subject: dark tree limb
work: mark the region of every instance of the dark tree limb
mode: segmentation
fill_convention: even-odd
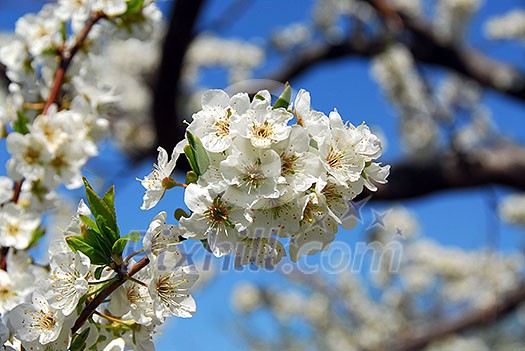
[[[353,57],[360,58],[367,58],[372,57],[382,52],[385,47],[384,43],[377,41],[373,42],[366,40],[359,40],[347,41],[335,45],[325,44],[312,45],[293,54],[275,71],[262,79],[256,80],[249,80],[246,84],[240,82],[233,85],[234,90],[227,91],[231,94],[238,92],[247,92],[254,95],[257,91],[266,89],[271,91],[275,89],[282,89],[282,84],[292,80],[305,73],[310,69],[318,66],[324,63],[340,59]]]
[[[522,284],[514,290],[502,297],[495,303],[481,310],[466,315],[459,319],[448,322],[441,322],[422,333],[414,335],[407,335],[391,342],[381,351],[415,351],[420,350],[433,342],[441,340],[448,336],[491,324],[501,319],[517,309],[525,300],[525,284]]]
[[[360,197],[372,196],[372,200],[381,201],[401,200],[415,198],[444,191],[481,187],[495,185],[504,186],[525,191],[525,147],[513,145],[502,145],[491,148],[475,150],[467,154],[445,153],[438,154],[427,162],[418,162],[411,160],[397,163],[393,162],[387,184],[378,186],[378,192],[363,192]]]
[[[433,163],[419,163],[411,160],[393,164],[388,184],[380,187],[378,192],[373,194],[373,199],[386,201],[408,199],[447,190],[499,185],[525,190],[525,177],[519,177],[525,170],[525,153],[521,147],[501,146],[495,149],[478,150],[474,154],[462,155],[451,153],[438,153]],[[401,19],[401,25],[397,29],[411,35],[400,35],[398,39],[404,42],[419,62],[440,66],[463,74],[484,86],[525,101],[525,75],[505,64],[488,59],[483,54],[468,48],[461,48],[443,40],[427,25],[418,19],[414,19],[390,9],[386,13],[383,9],[380,15]],[[184,55],[193,37],[196,22],[203,1],[176,1],[164,47],[163,57],[158,73],[158,79],[154,89],[154,118],[159,144],[169,150],[184,136],[181,117],[178,112],[182,107],[180,80]],[[272,81],[284,82],[293,80],[310,69],[328,61],[352,57],[368,59],[382,52],[388,44],[387,39],[380,35],[374,37],[364,34],[354,36],[339,44],[323,44],[313,45],[297,52],[276,71],[269,75],[256,87],[250,86],[251,90],[268,88]],[[512,84],[505,86],[503,76],[510,76]]]
[[[0,64],[0,89],[6,89],[8,88],[9,80],[7,77],[6,68],[6,66],[1,63]]]
[[[459,45],[443,38],[428,24],[421,20],[396,11],[390,7],[384,8],[385,4],[381,1],[367,1],[375,7],[380,16],[388,17],[385,21],[401,22],[398,36],[393,38],[406,45],[417,62],[432,65],[454,71],[471,79],[486,88],[492,89],[500,93],[525,102],[525,73],[505,63],[490,59],[482,53],[470,47],[466,43]],[[351,57],[370,58],[382,52],[391,38],[379,36],[375,37],[367,36],[350,37],[346,42],[339,44],[326,44],[311,48],[307,48],[303,52],[295,53],[290,61],[286,61],[279,70],[269,75],[267,79],[282,82],[290,81],[314,67],[326,61]]]
[[[163,44],[161,61],[157,73],[156,82],[153,89],[153,116],[157,138],[157,144],[168,150],[173,149],[177,142],[184,137],[184,127],[182,123],[182,118],[178,115],[181,110],[181,76],[185,54],[194,36],[196,22],[205,0],[178,0],[174,4],[167,33]]]
[[[482,86],[525,102],[525,73],[507,64],[489,58],[482,53],[470,47],[465,43],[460,44],[444,38],[426,22],[396,10],[386,2],[378,0],[364,0],[372,5],[383,18],[387,21],[395,18],[401,21],[402,26],[409,35],[407,40],[405,35],[397,38],[409,48],[416,60],[422,63],[440,66],[457,72],[475,81]]]

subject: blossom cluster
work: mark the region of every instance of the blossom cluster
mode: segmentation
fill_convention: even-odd
[[[204,241],[216,257],[234,253],[241,265],[252,263],[265,267],[276,265],[287,253],[279,238],[290,238],[289,255],[292,260],[298,260],[302,254],[312,254],[326,248],[333,241],[339,225],[350,230],[358,221],[351,201],[365,188],[374,191],[377,184],[385,183],[390,168],[375,162],[381,153],[381,142],[364,123],[357,126],[344,122],[336,109],[328,115],[310,108],[310,94],[304,90],[299,91],[294,103],[290,105],[291,91],[289,85],[273,106],[269,91],[260,91],[251,99],[245,92],[230,96],[221,90],[210,90],[203,94],[201,110],[193,115],[193,120],[187,128],[187,138],[177,145],[169,159],[166,151],[160,147],[158,162],[153,172],[141,181],[146,190],[142,209],[149,209],[156,205],[166,190],[179,184],[170,177],[180,153],[185,153],[193,169],[190,175],[194,178],[185,185],[184,200],[191,213],[180,215],[179,232],[185,238]]]
[[[103,0],[89,1],[61,0],[54,4],[48,4],[36,15],[29,14],[18,20],[14,35],[0,47],[0,60],[6,67],[9,93],[0,109],[0,132],[11,158],[6,163],[7,176],[0,176],[0,287],[2,294],[0,301],[0,341],[5,350],[122,350],[126,349],[153,350],[152,336],[168,316],[191,317],[196,310],[195,303],[188,291],[199,277],[195,268],[187,264],[184,255],[175,245],[159,246],[156,237],[155,219],[143,239],[143,249],[123,259],[124,248],[128,243],[141,240],[137,232],[121,237],[115,213],[113,187],[102,197],[98,196],[84,178],[88,205],[81,201],[76,215],[49,246],[49,265],[38,265],[26,251],[37,245],[45,233],[43,215],[61,204],[56,188],[64,185],[69,189],[82,187],[82,169],[89,159],[98,154],[97,142],[105,135],[109,124],[106,118],[118,96],[112,87],[98,79],[105,37],[148,36],[158,24],[161,14],[152,0]]]
[[[505,197],[499,207],[499,216],[504,220],[509,223],[518,225],[525,228],[525,196],[522,192],[517,194],[508,195],[506,198]]]
[[[0,177],[1,194],[0,198],[2,225],[0,229],[0,244],[4,247],[27,249],[40,223],[43,212],[58,205],[55,189],[62,184],[69,188],[81,187],[81,169],[90,158],[98,154],[96,143],[108,130],[108,121],[104,118],[106,109],[118,98],[110,88],[98,84],[94,67],[100,49],[97,39],[110,32],[129,31],[118,27],[128,20],[129,29],[155,21],[160,13],[152,1],[140,2],[139,8],[129,10],[138,1],[64,1],[47,5],[36,15],[28,14],[17,21],[14,36],[0,48],[0,62],[6,66],[6,74],[10,82],[5,108],[0,106],[0,134],[6,138],[7,151],[12,155],[6,166],[8,177]],[[57,60],[68,68],[61,80],[57,80]],[[105,18],[105,22],[95,23],[90,27],[89,22]],[[89,33],[84,38],[82,31]],[[131,22],[131,12],[135,12]]]
[[[463,40],[471,18],[472,18],[482,4],[482,0],[439,0],[436,7],[437,16],[435,23],[437,31],[445,40],[459,42]]]
[[[168,316],[191,317],[196,311],[195,302],[190,294],[199,276],[195,267],[189,264],[180,246],[185,239],[199,240],[217,256],[234,253],[240,264],[256,264],[263,267],[274,266],[287,254],[280,239],[290,239],[289,256],[294,260],[326,248],[333,239],[339,226],[352,229],[357,219],[351,201],[365,188],[374,191],[377,184],[385,183],[390,168],[377,162],[382,150],[380,141],[365,124],[356,126],[344,122],[335,109],[329,116],[311,109],[309,93],[301,89],[292,105],[289,85],[273,105],[269,91],[261,91],[252,98],[242,92],[231,97],[219,90],[210,90],[202,97],[202,110],[194,114],[186,139],[175,148],[171,157],[160,147],[158,162],[153,172],[141,181],[147,190],[142,208],[149,209],[156,205],[166,190],[178,185],[185,188],[185,201],[190,211],[176,210],[178,225],[170,225],[165,211],[154,216],[143,238],[136,232],[122,236],[117,221],[113,187],[100,197],[82,175],[83,166],[99,152],[97,144],[110,128],[108,117],[122,106],[117,90],[129,92],[112,84],[102,62],[115,55],[108,53],[108,38],[147,38],[157,32],[160,13],[152,0],[60,0],[45,6],[37,15],[25,15],[17,23],[14,35],[0,47],[0,62],[5,65],[9,86],[5,104],[0,109],[0,131],[11,157],[6,164],[7,175],[0,178],[0,287],[3,292],[0,302],[0,341],[7,350],[153,350],[152,338]],[[36,264],[28,252],[46,234],[44,214],[60,204],[57,187],[73,188],[86,187],[87,204],[81,200],[76,215],[48,246],[49,265]],[[258,47],[232,42],[231,49],[250,51],[243,61],[226,53],[215,60],[210,55],[203,63],[194,58],[197,67],[222,62],[237,69],[236,80],[261,62],[262,54]],[[192,167],[184,184],[171,178],[178,157],[183,152]],[[220,43],[204,36],[194,49],[197,57],[208,56],[198,52]],[[124,257],[126,245],[140,241],[143,247]],[[140,66],[127,69],[140,77]],[[135,110],[140,110],[147,102],[137,102]],[[136,40],[129,45],[143,45]]]
[[[522,43],[525,38],[525,11],[519,9],[515,9],[505,14],[490,19],[485,25],[485,31],[487,36],[492,39],[502,40],[503,39],[512,40],[512,39],[521,41]]]
[[[160,246],[156,238],[155,219],[143,239],[144,250],[149,261],[147,269],[141,270],[130,279],[121,284],[111,295],[109,303],[97,306],[91,321],[77,328],[78,332],[72,331],[80,317],[84,304],[89,304],[102,289],[122,278],[117,271],[138,264],[130,260],[122,262],[115,258],[110,265],[104,264],[99,256],[87,255],[71,243],[71,238],[87,238],[97,225],[90,228],[86,225],[93,214],[85,203],[81,200],[77,213],[64,232],[64,237],[52,242],[49,247],[49,271],[32,263],[28,254],[23,251],[9,253],[7,260],[8,272],[0,270],[2,276],[1,287],[6,293],[0,306],[0,311],[7,319],[9,341],[6,345],[16,350],[22,348],[26,350],[82,350],[94,347],[101,350],[123,350],[131,346],[136,350],[153,350],[152,335],[168,316],[191,317],[196,310],[195,302],[188,291],[199,277],[193,266],[187,265],[183,253],[175,247]]]
[[[410,52],[404,45],[397,44],[390,47],[373,60],[372,71],[373,76],[387,96],[400,111],[401,132],[404,145],[411,156],[422,157],[435,149],[438,136],[435,122],[432,118],[433,108],[430,98],[426,93],[424,82],[417,71],[414,60]]]
[[[253,339],[247,341],[266,349],[278,349],[284,341],[290,348],[299,348],[312,345],[324,350],[382,349],[403,337],[408,329],[414,329],[423,334],[427,330],[434,330],[436,321],[448,321],[468,312],[482,310],[499,302],[502,296],[516,289],[519,285],[525,263],[520,253],[503,254],[481,249],[468,251],[442,245],[427,238],[419,236],[419,223],[411,212],[401,207],[394,207],[388,211],[381,225],[373,226],[368,255],[379,258],[380,262],[374,267],[378,260],[363,265],[359,275],[348,270],[343,270],[335,275],[322,272],[306,274],[297,269],[286,275],[289,284],[278,283],[274,286],[247,282],[236,285],[230,301],[241,317],[247,335]],[[523,348],[523,340],[518,336],[511,335],[495,340],[485,330],[467,334],[451,333],[445,337],[434,340],[423,350],[514,350]],[[389,243],[402,241],[399,269],[393,272],[390,265],[392,248]],[[261,309],[269,313],[275,322],[264,325],[258,324]],[[278,329],[286,338],[269,340],[259,336]],[[520,316],[513,318],[513,325],[523,327],[525,320]],[[436,317],[428,321],[428,309],[433,311]]]

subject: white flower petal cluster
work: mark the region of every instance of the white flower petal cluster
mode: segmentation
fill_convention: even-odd
[[[436,9],[437,15],[436,22],[437,32],[445,39],[451,41],[460,42],[464,37],[467,28],[471,18],[477,11],[483,2],[482,0],[438,0]]]
[[[499,207],[499,213],[501,218],[510,223],[525,227],[525,194],[516,194],[508,196],[504,199]]]
[[[179,241],[179,229],[177,226],[170,224],[166,224],[167,214],[163,211],[154,217],[147,230],[143,240],[143,244],[144,250],[152,262],[158,255],[164,251],[173,249]]]
[[[156,205],[164,195],[165,191],[171,187],[173,187],[173,181],[171,175],[175,167],[176,162],[179,156],[179,152],[175,149],[173,151],[170,159],[168,162],[168,155],[165,149],[158,147],[159,153],[157,163],[153,167],[153,171],[143,179],[140,180],[142,185],[146,190],[143,198],[143,202],[141,209],[146,210],[150,209]]]
[[[93,264],[81,251],[73,251],[68,245],[70,237],[84,238],[88,233],[93,246],[94,237],[92,213],[81,200],[76,215],[62,232],[63,236],[49,245],[49,265],[46,269],[35,264],[26,251],[36,243],[44,232],[42,214],[58,205],[58,195],[54,190],[63,185],[70,189],[82,186],[81,170],[89,159],[98,154],[97,142],[105,135],[109,127],[108,121],[119,98],[113,85],[100,77],[103,73],[105,41],[96,39],[111,36],[129,37],[135,33],[144,38],[158,28],[162,16],[153,1],[103,0],[61,0],[47,5],[38,13],[24,16],[17,23],[14,34],[0,44],[0,61],[6,68],[6,75],[10,82],[6,96],[1,91],[0,132],[11,157],[6,164],[7,176],[0,176],[0,244],[3,248],[0,275],[0,315],[0,342],[8,350],[68,350],[73,339],[71,329],[83,308],[108,284],[121,276],[129,261],[116,255],[113,248],[110,264],[103,266]],[[138,272],[108,300],[99,305],[95,315],[82,325],[80,331],[89,330],[86,349],[103,349],[117,334],[123,337],[107,348],[153,350],[152,335],[168,314],[157,317],[154,301],[147,287],[158,268]],[[159,289],[164,302],[178,303],[182,312],[171,306],[170,314],[187,316],[196,310],[188,291],[198,275],[180,261],[171,271],[178,276],[170,278],[178,293],[168,294]],[[164,247],[160,243],[153,224],[150,229],[148,252],[157,267],[163,267],[156,258],[165,248],[175,255],[171,242]],[[176,159],[164,162],[159,159],[160,170],[173,169]],[[148,178],[154,202],[158,185],[152,177]],[[124,323],[115,326],[110,318],[121,318]],[[119,292],[125,306],[119,305]]]
[[[37,279],[44,276],[43,272],[31,263],[29,255],[21,250],[16,253],[10,252],[7,257],[6,262],[7,271],[0,270],[0,290],[3,292],[0,301],[0,314],[5,314],[19,304],[30,300],[32,294],[36,287],[34,283]]]
[[[292,325],[295,333],[287,334],[284,339],[277,339],[277,343],[285,341],[291,348],[303,348],[311,342],[323,349],[332,350],[381,349],[389,346],[409,329],[419,330],[423,333],[434,330],[435,321],[428,319],[429,307],[441,321],[456,320],[460,314],[468,316],[491,308],[501,302],[501,297],[514,292],[519,288],[525,262],[520,251],[504,254],[484,249],[468,251],[455,247],[448,247],[429,240],[413,238],[419,224],[407,209],[396,207],[388,211],[383,226],[378,226],[372,238],[381,240],[370,243],[367,250],[372,250],[377,257],[364,265],[360,254],[354,255],[351,263],[336,274],[316,273],[305,273],[298,269],[286,275],[289,281],[285,284],[278,282],[274,285],[241,283],[233,289],[231,304],[239,312],[241,319],[240,325],[247,325],[250,329],[250,342],[255,342],[265,349],[277,344],[275,340],[268,343],[261,335],[279,328],[288,328]],[[500,341],[490,338],[492,334],[482,331],[466,335],[452,332],[448,337],[433,341],[423,350],[483,350],[502,349],[517,350],[523,348],[523,342],[518,338],[504,338]],[[278,324],[255,326],[249,322],[260,313],[270,314]],[[401,253],[396,259],[400,267],[392,268],[392,256],[395,247],[400,248]],[[401,245],[395,235],[396,229],[401,229],[406,234]],[[491,331],[507,330],[508,325],[504,324],[500,330],[496,324],[490,327]],[[373,273],[366,276],[355,274],[356,269]],[[513,315],[516,320],[521,319],[521,311],[515,311]],[[297,322],[305,325],[296,330]],[[393,242],[400,245],[390,246]]]
[[[402,140],[406,149],[413,157],[422,158],[432,153],[436,148],[439,136],[437,132],[438,128],[432,116],[434,107],[427,94],[424,82],[417,71],[412,55],[408,49],[401,44],[395,44],[376,57],[373,61],[372,70],[372,75],[390,100],[400,112],[400,116]]]
[[[180,232],[183,237],[199,240],[206,240],[210,250],[217,256],[234,253],[238,264],[243,265],[253,263],[266,267],[277,264],[287,253],[278,238],[291,238],[290,257],[296,261],[302,254],[310,254],[326,248],[333,240],[338,227],[351,228],[357,223],[350,201],[366,187],[374,192],[377,184],[385,183],[390,168],[374,161],[381,155],[381,142],[364,123],[358,126],[344,122],[336,110],[329,115],[310,109],[310,94],[302,89],[298,94],[292,110],[285,107],[273,108],[269,91],[261,91],[250,101],[247,94],[240,93],[230,97],[221,90],[211,90],[203,94],[202,109],[194,115],[188,130],[201,140],[209,162],[207,169],[195,183],[189,184],[185,190],[185,202],[191,212],[191,216],[180,218]],[[177,148],[189,143],[184,141]]]
[[[16,204],[9,203],[0,208],[0,245],[4,247],[12,247],[18,249],[26,249],[29,245],[33,236],[33,234],[40,224],[40,219],[39,215],[31,212]]]
[[[38,181],[44,186],[51,189],[56,187],[60,184],[64,184],[69,188],[76,188],[81,186],[81,169],[89,159],[97,154],[97,148],[89,135],[89,128],[83,121],[83,116],[75,111],[65,110],[57,112],[53,107],[47,114],[39,115],[29,128],[30,133],[24,135],[16,132],[10,133],[7,138],[7,147],[12,156],[7,165],[10,177],[17,179],[23,177],[31,181]]]
[[[33,295],[32,303],[27,303],[19,305],[12,310],[9,314],[9,323],[15,334],[20,340],[30,342],[37,341],[44,346],[58,339],[65,319],[61,311],[50,306],[45,297],[37,293]]]
[[[231,83],[251,78],[251,73],[253,69],[261,65],[265,57],[264,49],[257,45],[247,42],[240,41],[235,39],[227,39],[213,36],[207,33],[198,36],[193,41],[186,54],[183,76],[185,80],[192,83],[198,80],[201,68],[212,66],[224,66],[228,71],[228,78]]]
[[[89,258],[80,252],[73,252],[62,239],[49,244],[51,292],[49,298],[51,306],[62,311],[65,316],[70,315],[76,308],[80,298],[88,291],[88,284],[87,277],[90,266]]]
[[[108,128],[108,107],[116,101],[114,90],[107,86],[98,79],[102,46],[97,46],[95,39],[107,32],[113,24],[106,28],[103,20],[93,26],[86,40],[79,42],[79,33],[90,17],[99,11],[106,17],[111,16],[126,22],[126,28],[134,29],[134,21],[141,22],[140,26],[145,26],[147,22],[159,22],[151,16],[156,8],[154,2],[146,1],[137,9],[134,18],[121,18],[127,10],[129,2],[125,0],[62,0],[55,4],[48,4],[37,14],[28,14],[17,21],[14,35],[0,47],[0,61],[6,68],[6,74],[10,81],[5,106],[0,107],[0,128],[2,137],[6,137],[6,147],[11,156],[6,165],[8,177],[0,177],[0,204],[5,204],[0,209],[0,245],[26,250],[40,224],[43,212],[57,205],[57,196],[54,190],[62,184],[71,189],[82,185],[81,170],[90,158],[99,154],[95,142],[103,136]],[[66,58],[77,44],[81,45],[70,63],[60,86],[56,86],[57,62]],[[59,87],[58,99],[49,100],[51,91]],[[12,198],[16,204],[7,204]],[[112,28],[111,34],[119,30]],[[70,24],[72,32],[67,31]]]
[[[485,24],[485,31],[487,36],[492,39],[496,39],[519,40],[523,42],[525,39],[525,11],[521,9],[517,9],[500,16],[492,18]]]
[[[189,289],[194,285],[198,278],[198,273],[194,266],[183,265],[186,259],[180,251],[175,250],[161,252],[149,269],[148,275],[152,278],[148,283],[148,290],[153,302],[153,307],[156,317],[161,320],[172,315],[184,318],[192,317],[196,311],[196,307],[194,299],[189,293]]]

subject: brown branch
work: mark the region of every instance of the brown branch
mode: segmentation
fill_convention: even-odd
[[[403,35],[397,39],[404,43],[410,50],[415,59],[420,62],[439,66],[459,73],[477,82],[482,86],[523,101],[525,100],[525,73],[507,64],[489,58],[479,51],[469,47],[467,43],[458,44],[441,36],[426,22],[396,10],[390,6],[385,6],[385,1],[371,0],[362,0],[369,3],[377,10],[378,14],[390,20],[394,12],[401,20],[404,27],[410,36]]]
[[[6,271],[7,267],[7,256],[9,252],[9,247],[1,247],[0,252],[0,269]]]
[[[50,92],[47,101],[43,107],[42,114],[46,114],[51,105],[55,103],[59,94],[67,71],[74,57],[83,45],[88,35],[93,27],[100,19],[105,16],[101,13],[93,13],[90,17],[76,39],[75,43],[69,50],[61,49],[60,52],[60,60]],[[24,178],[19,181],[15,182],[13,196],[10,202],[17,203],[21,192],[23,183],[25,179]],[[0,269],[6,270],[7,266],[7,262],[6,260],[9,248],[2,248],[0,254]]]
[[[20,194],[21,196],[22,186],[24,182],[24,178],[20,180],[15,182],[13,188],[13,195],[10,201],[11,202],[16,204],[19,200]],[[6,271],[7,269],[7,256],[9,252],[10,247],[2,247],[0,250],[0,269]],[[3,204],[0,205],[1,206],[3,206]]]
[[[108,285],[86,306],[81,313],[75,322],[75,323],[71,329],[72,334],[76,333],[82,326],[93,314],[100,305],[118,288],[126,281],[142,269],[148,265],[149,261],[148,257],[144,257],[139,261],[125,274],[120,277],[120,279],[116,280]]]
[[[478,327],[488,325],[497,321],[514,311],[525,301],[525,284],[521,284],[520,286],[501,298],[494,304],[481,310],[469,314],[459,319],[448,322],[444,322],[430,328],[419,335],[408,335],[390,343],[382,350],[387,351],[414,351],[422,349],[431,343],[437,341],[454,334],[459,333]]]
[[[386,46],[386,42],[375,41],[373,42],[361,37],[356,37],[337,44],[323,44],[313,45],[294,53],[282,64],[280,68],[270,74],[263,79],[257,80],[255,84],[253,80],[242,82],[238,82],[229,88],[228,93],[232,94],[240,92],[245,92],[249,93],[251,98],[259,91],[264,89],[274,91],[277,89],[282,89],[282,83],[292,81],[312,68],[328,62],[351,57],[362,58],[367,58],[372,57],[382,52]]]
[[[191,1],[174,1],[174,8],[170,19],[169,28],[164,41],[161,61],[157,73],[156,81],[153,91],[153,116],[157,137],[157,144],[171,151],[178,141],[184,138],[184,126],[179,115],[182,103],[180,100],[182,96],[181,77],[185,54],[194,36],[197,19],[205,0],[193,0]]]
[[[406,31],[400,31],[396,40],[405,44],[418,62],[437,66],[457,72],[475,81],[483,87],[490,88],[500,93],[525,101],[525,73],[505,63],[490,59],[482,53],[469,47],[466,43],[460,46],[439,36],[430,25],[421,20],[396,11],[384,1],[367,0],[388,23],[395,23],[397,27],[404,28]],[[344,44],[325,44],[321,46],[306,49],[302,52],[294,53],[292,59],[284,62],[281,69],[270,75],[266,79],[282,82],[290,81],[314,67],[330,60],[352,57],[370,58],[382,52],[393,33],[390,29],[387,36],[369,37],[359,36],[349,38]]]
[[[361,193],[360,198],[371,195],[373,200],[383,200],[387,201],[409,199],[423,196],[442,191],[472,188],[493,185],[506,186],[525,191],[525,147],[514,145],[502,145],[491,148],[481,149],[463,155],[450,152],[438,154],[427,162],[419,162],[411,160],[392,164],[387,184],[378,186],[378,191],[374,193],[367,192]]]
[[[7,76],[7,68],[4,64],[0,63],[0,89],[4,89],[7,90],[8,88],[9,82],[10,82]]]
[[[60,53],[60,60],[50,92],[42,113],[46,114],[49,108],[57,99],[59,94],[67,71],[74,57],[83,45],[92,28],[98,21],[104,17],[103,13],[93,13],[88,20],[76,39],[75,44],[68,50],[63,49]]]

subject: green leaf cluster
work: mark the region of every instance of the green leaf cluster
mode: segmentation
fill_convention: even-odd
[[[88,256],[93,264],[102,265],[112,265],[112,263],[121,264],[122,259],[121,257],[127,241],[140,241],[140,236],[137,232],[131,233],[126,236],[121,238],[119,229],[117,224],[116,213],[114,203],[115,195],[113,186],[101,197],[95,192],[87,180],[83,178],[86,191],[86,195],[89,206],[93,215],[93,218],[79,214],[79,218],[87,228],[81,236],[70,236],[65,239],[72,250],[81,252]]]

